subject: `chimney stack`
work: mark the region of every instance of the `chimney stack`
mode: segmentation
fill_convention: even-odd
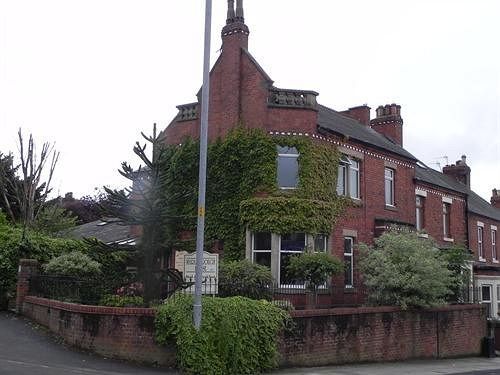
[[[376,110],[376,118],[372,119],[370,123],[371,128],[383,135],[398,145],[403,146],[403,120],[401,116],[401,106],[393,103],[393,104],[383,106],[379,106]]]
[[[235,50],[239,53],[239,48],[244,47],[242,48],[248,49],[248,41],[249,29],[244,22],[244,17],[243,0],[236,0],[236,9],[234,0],[228,0],[228,6],[226,26],[222,30],[222,36],[223,44],[222,48],[223,52],[228,49]]]
[[[356,120],[362,124],[366,126],[370,126],[370,111],[371,109],[367,104],[363,104],[363,105],[355,107],[349,108],[348,110],[340,112],[342,114],[346,116]]]
[[[443,173],[450,176],[454,178],[458,181],[470,188],[470,177],[471,171],[470,167],[466,164],[466,156],[462,154],[461,160],[456,161],[455,165],[448,165],[443,168]]]
[[[492,190],[491,205],[498,209],[500,209],[500,191],[496,189],[494,189]]]

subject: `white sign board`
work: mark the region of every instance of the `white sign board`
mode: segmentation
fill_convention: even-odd
[[[206,252],[203,252],[202,278],[203,282],[202,287],[202,294],[218,294],[218,283],[219,255]],[[184,255],[184,280],[194,282],[195,280],[196,252]],[[191,293],[194,293],[194,285],[185,290]]]

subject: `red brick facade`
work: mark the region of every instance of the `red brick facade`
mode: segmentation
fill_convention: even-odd
[[[487,271],[498,274],[500,286],[500,268],[491,258],[490,225],[500,227],[500,209],[491,216],[491,210],[481,219],[476,218],[471,207],[482,199],[470,191],[470,170],[464,157],[454,165],[445,167],[444,172],[450,176],[422,167],[415,158],[403,149],[403,120],[401,116],[401,106],[394,104],[377,107],[375,119],[370,117],[370,108],[365,105],[338,112],[327,110],[316,102],[317,92],[277,89],[270,78],[248,52],[248,29],[241,19],[228,22],[222,32],[222,51],[210,74],[209,137],[211,141],[226,134],[232,128],[240,124],[249,128],[260,128],[271,134],[295,136],[307,136],[339,148],[341,152],[358,160],[360,164],[360,196],[330,233],[330,252],[342,259],[344,254],[344,236],[353,237],[355,243],[364,242],[369,243],[389,225],[396,224],[412,227],[416,225],[416,196],[423,198],[423,235],[427,234],[435,239],[440,246],[463,245],[469,248],[478,262],[476,226],[478,220],[485,222],[485,263],[493,267]],[[163,134],[166,144],[179,144],[186,137],[198,138],[200,102],[179,107],[179,114],[165,130]],[[384,173],[387,167],[394,172],[394,205],[386,206]],[[339,128],[331,130],[321,124],[326,112],[338,116]],[[360,276],[356,267],[357,251],[355,247],[354,252],[354,285],[360,285]],[[500,199],[495,192],[491,202],[498,207]],[[445,220],[442,209],[450,209]]]

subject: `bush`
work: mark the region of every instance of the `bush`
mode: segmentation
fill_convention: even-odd
[[[143,298],[138,296],[128,296],[110,295],[106,295],[100,300],[99,305],[103,306],[116,307],[142,307],[144,304]]]
[[[22,229],[9,224],[1,214],[0,217],[0,305],[5,305],[7,298],[15,295],[15,290],[17,271],[20,258],[29,258],[37,260],[42,263],[46,262],[53,257],[70,251],[74,249],[86,249],[86,246],[80,241],[64,239],[56,239],[31,231],[27,233],[26,239],[22,242]]]
[[[314,253],[306,252],[297,256],[291,257],[287,270],[292,277],[305,281],[306,287],[311,290],[315,291],[318,286],[325,284],[328,278],[343,271],[343,266],[340,260],[326,253]]]
[[[87,255],[79,251],[75,251],[61,255],[50,260],[48,264],[44,265],[44,271],[49,274],[64,276],[69,276],[83,278],[95,276],[101,274],[101,264],[93,260]]]
[[[173,340],[177,346],[177,353],[181,368],[186,372],[192,374],[214,375],[255,374],[275,367],[277,363],[277,338],[279,332],[283,327],[289,315],[283,310],[266,301],[257,301],[242,297],[221,298],[203,297],[203,308],[202,323],[199,333],[193,328],[192,316],[193,297],[186,295],[177,295],[158,308],[156,319],[156,339],[161,344],[165,344]]]
[[[219,296],[223,297],[234,296],[241,296],[253,299],[264,299],[271,300],[271,295],[270,286],[273,281],[271,272],[269,268],[261,265],[255,264],[247,260],[233,261],[221,262],[219,270]]]
[[[397,305],[405,309],[412,307],[430,307],[444,304],[447,296],[451,293],[451,288],[455,280],[452,273],[448,268],[448,263],[442,256],[434,241],[430,239],[419,238],[416,233],[399,233],[391,230],[375,240],[375,247],[371,249],[364,245],[360,245],[363,255],[360,261],[360,266],[364,276],[364,281],[369,291],[369,302],[376,305]]]

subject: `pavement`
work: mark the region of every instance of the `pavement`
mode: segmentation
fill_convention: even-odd
[[[181,374],[175,370],[162,368],[155,368],[104,358],[88,353],[78,351],[65,345],[58,339],[50,334],[44,329],[19,316],[8,313],[0,312],[0,375],[135,375]],[[442,360],[427,360],[323,367],[283,369],[270,372],[269,375],[401,375],[407,374],[416,375],[459,374],[492,375],[496,374],[500,375],[500,357],[491,359],[478,357]]]
[[[120,361],[107,359],[88,353],[80,352],[66,346],[59,340],[36,325],[21,317],[8,313],[0,312],[0,375],[7,375],[133,375],[180,374],[172,370],[147,367]]]
[[[271,373],[273,375],[407,375],[426,375],[449,374],[476,374],[487,375],[500,374],[500,357],[491,359],[479,357],[438,360],[421,360],[387,363],[382,363],[323,367],[309,368],[299,368],[278,370]]]

